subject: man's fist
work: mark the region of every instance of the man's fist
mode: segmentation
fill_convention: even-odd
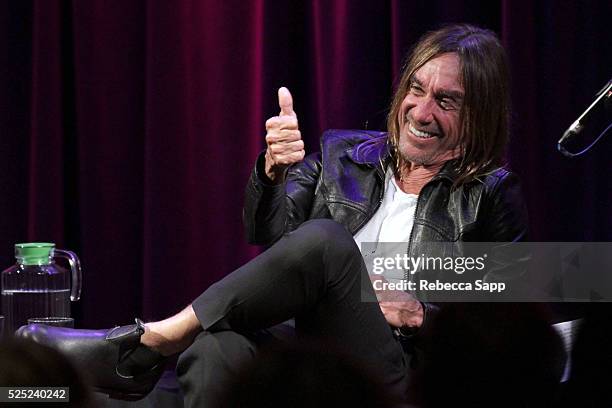
[[[305,155],[304,146],[298,126],[297,116],[293,109],[293,99],[288,89],[282,86],[278,91],[278,98],[280,110],[279,115],[271,118],[266,121],[266,138],[267,148],[265,156],[265,171],[268,178],[276,184],[281,183],[284,179],[285,171],[288,166],[303,160]]]
[[[378,299],[381,310],[387,322],[394,327],[421,327],[424,317],[424,312],[422,304],[412,295],[404,291],[386,289],[380,290],[376,290],[377,285],[374,285],[376,295]],[[377,281],[379,281],[378,287],[385,287],[382,285],[389,282],[381,275],[369,275],[373,284]]]

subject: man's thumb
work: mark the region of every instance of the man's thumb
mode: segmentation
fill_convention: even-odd
[[[280,116],[297,116],[293,110],[293,102],[292,95],[286,87],[281,87],[278,91],[278,98],[280,110]]]

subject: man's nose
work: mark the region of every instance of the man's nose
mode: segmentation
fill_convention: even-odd
[[[430,123],[434,120],[433,116],[433,112],[435,108],[435,105],[433,100],[429,98],[422,98],[411,110],[410,115],[417,123],[422,125],[426,125]]]

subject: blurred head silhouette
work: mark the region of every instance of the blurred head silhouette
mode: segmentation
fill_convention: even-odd
[[[45,407],[49,406],[74,407],[91,407],[95,406],[90,389],[83,380],[82,376],[66,357],[56,350],[27,340],[19,339],[5,339],[0,344],[0,386],[5,387],[69,387],[69,402],[45,403]],[[15,406],[23,406],[23,403],[15,403]]]

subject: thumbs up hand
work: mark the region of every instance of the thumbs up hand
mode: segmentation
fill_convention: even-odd
[[[305,153],[304,146],[298,126],[297,116],[293,109],[293,99],[288,89],[282,86],[278,91],[278,98],[280,110],[279,115],[271,118],[266,121],[266,138],[267,149],[265,155],[265,172],[267,176],[273,183],[278,184],[284,180],[285,170],[292,164],[299,162],[304,159]]]

